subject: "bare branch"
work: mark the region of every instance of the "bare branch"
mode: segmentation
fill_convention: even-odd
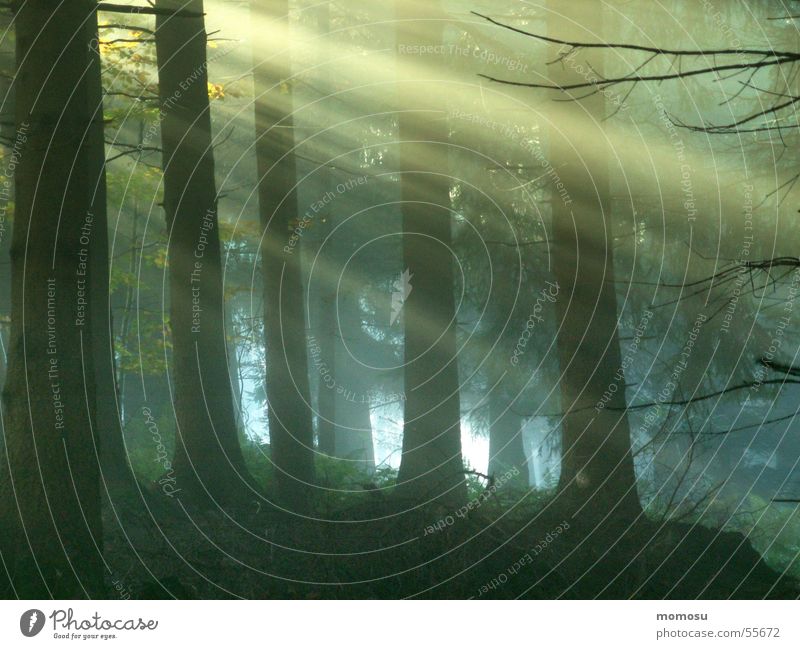
[[[106,12],[139,15],[155,15],[170,16],[188,18],[200,18],[204,16],[204,13],[185,10],[181,9],[173,10],[154,7],[144,7],[102,2],[97,4],[97,10]]]
[[[550,43],[565,45],[577,49],[624,49],[651,53],[658,55],[691,56],[738,55],[746,55],[776,57],[792,57],[796,59],[800,58],[796,52],[786,52],[771,50],[741,49],[741,48],[710,50],[675,50],[637,45],[616,43],[592,43],[576,41],[568,41],[529,32],[495,20],[488,16],[472,11],[471,13],[495,25],[505,29]]]

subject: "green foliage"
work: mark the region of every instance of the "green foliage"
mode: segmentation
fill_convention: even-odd
[[[397,474],[395,469],[385,465],[380,466],[373,473],[368,474],[358,467],[356,463],[319,454],[316,459],[317,476],[323,489],[318,502],[318,508],[323,515],[336,511],[371,503],[376,498],[384,498],[390,494],[396,482]]]
[[[316,458],[316,471],[320,487],[317,506],[321,515],[369,503],[376,497],[388,496],[396,482],[397,472],[394,468],[384,465],[377,467],[374,472],[368,474],[356,467],[355,463],[318,454]],[[246,467],[257,483],[266,493],[270,492],[273,474],[269,444],[255,442],[243,439],[241,443]]]
[[[766,563],[779,572],[785,570],[788,575],[800,580],[800,517],[798,506],[792,503],[779,504],[773,503],[761,496],[752,493],[743,499],[739,496],[731,495],[724,499],[715,499],[699,521],[714,528],[740,532],[746,536],[753,546],[763,557]]]
[[[258,485],[268,494],[272,479],[273,473],[271,460],[270,445],[266,443],[260,443],[247,439],[240,439],[240,442],[246,468]]]
[[[694,500],[689,504],[688,512],[670,511],[667,520],[694,523],[709,529],[743,534],[768,565],[779,572],[786,571],[787,576],[800,580],[800,515],[797,505],[790,503],[781,504],[772,502],[752,492],[744,498],[729,492],[709,499],[707,506],[693,508]],[[665,517],[663,504],[653,501],[644,509],[648,519],[658,521]]]
[[[166,410],[155,418],[155,424],[148,427],[144,417],[138,416],[131,417],[126,426],[124,432],[126,448],[129,462],[138,480],[145,484],[151,484],[158,481],[166,472],[169,465],[165,466],[165,462],[171,462],[174,455],[175,445],[174,423],[171,408]]]

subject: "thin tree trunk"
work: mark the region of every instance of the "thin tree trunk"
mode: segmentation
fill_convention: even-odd
[[[317,311],[319,359],[327,373],[318,383],[318,435],[320,452],[351,462],[359,469],[370,473],[374,468],[374,455],[369,407],[366,398],[362,367],[358,366],[341,339],[345,337],[352,338],[347,344],[357,347],[362,337],[361,330],[360,306],[354,292],[343,287],[337,292],[340,273],[358,244],[355,238],[343,234],[341,230],[325,242],[319,256],[317,269],[319,304]],[[331,65],[327,65],[335,53],[330,42],[330,3],[321,3],[316,12],[319,33],[326,35],[319,47],[320,62],[324,67],[322,91],[326,95],[332,91]],[[316,216],[315,228],[321,243],[340,222],[336,217],[337,213],[349,213],[336,200]],[[319,197],[333,190],[332,172],[327,163],[314,174],[319,180]],[[325,140],[331,144],[326,153],[335,151],[335,141]]]
[[[374,471],[374,449],[370,413],[369,388],[363,367],[353,356],[355,350],[363,349],[366,336],[362,330],[362,312],[354,286],[338,286],[338,278],[347,261],[361,244],[347,230],[345,235],[341,231],[326,241],[324,250],[320,253],[315,274],[318,278],[316,319],[317,323],[315,340],[317,344],[314,351],[315,370],[318,375],[318,431],[320,451],[330,456],[354,462],[358,469],[368,472]],[[326,213],[326,221],[321,227],[323,231],[322,238],[330,231],[331,215]],[[323,183],[321,195],[330,190]],[[329,175],[323,172],[323,179]]]
[[[119,327],[118,344],[122,347],[127,347],[130,333],[134,306],[134,286],[128,282],[126,287]],[[135,276],[138,257],[136,253],[138,238],[139,205],[138,200],[134,199],[133,211],[131,215],[130,246],[129,252],[130,256],[128,272],[131,277]],[[120,408],[120,420],[124,431],[128,419],[127,396],[127,383],[128,373],[125,368],[120,369],[117,364],[117,379]]]
[[[168,11],[183,10],[202,14],[203,0],[158,0],[155,7],[165,12],[157,16],[155,37],[158,62],[164,177],[164,201],[169,239],[170,324],[173,350],[172,357],[177,436],[174,464],[177,489],[205,504],[208,497],[218,500],[237,500],[248,495],[247,478],[236,429],[224,336],[223,287],[207,78],[206,35],[203,19],[168,15]]]
[[[332,457],[336,457],[336,425],[337,417],[335,388],[325,381],[326,376],[336,376],[335,325],[336,321],[333,315],[335,311],[335,296],[330,289],[329,279],[323,278],[317,312],[319,325],[317,329],[318,333],[320,367],[318,373],[317,403],[318,411],[318,447],[321,452]]]
[[[262,253],[265,305],[265,338],[267,353],[266,379],[271,457],[275,475],[275,496],[281,506],[294,511],[306,511],[309,506],[310,486],[315,483],[313,431],[306,346],[306,328],[301,275],[301,257],[298,240],[291,236],[298,227],[297,199],[291,88],[284,84],[290,75],[290,47],[287,0],[271,0],[253,4],[254,42],[261,43],[261,30],[270,30],[269,53],[255,51],[254,58],[255,113],[259,208],[264,235]]]
[[[528,487],[528,467],[524,448],[522,431],[523,425],[523,417],[513,412],[506,400],[493,392],[489,399],[489,416],[490,420],[489,429],[489,458],[488,473],[497,480],[503,478],[503,485],[507,487],[524,488]]]
[[[550,129],[550,163],[565,185],[565,193],[552,188],[552,215],[554,246],[554,272],[560,288],[556,306],[561,325],[558,338],[558,351],[561,368],[562,438],[562,463],[560,490],[567,503],[587,513],[617,511],[631,513],[640,512],[627,416],[618,410],[625,407],[624,385],[620,385],[606,408],[594,409],[610,386],[617,383],[614,376],[622,364],[617,329],[617,306],[614,282],[613,219],[609,209],[609,180],[607,165],[611,158],[601,125],[605,107],[602,92],[579,101],[558,103],[558,128]],[[590,9],[590,3],[584,1],[571,3],[554,2],[548,19],[550,33],[560,38],[597,39],[602,32],[597,12]],[[589,70],[586,60],[575,59],[553,67],[558,72],[554,82],[561,84],[586,80],[577,73],[577,63]],[[592,34],[576,27],[586,22],[588,16],[592,16]],[[602,60],[592,59],[592,67],[602,76]],[[561,53],[556,46],[552,59]]]
[[[91,343],[95,361],[97,412],[97,432],[101,441],[100,452],[103,485],[114,490],[133,490],[134,478],[128,461],[122,434],[113,343],[106,182],[103,95],[100,52],[95,42],[90,62],[90,70],[88,74],[89,109],[92,125],[86,138],[92,159],[104,161],[102,166],[94,165],[92,169],[97,171],[97,175],[90,177],[91,212],[94,218],[94,224],[90,239],[91,284],[86,298],[94,327]],[[92,34],[97,32],[97,13],[90,19]]]
[[[338,308],[339,318],[333,313],[334,320],[341,322],[340,335],[347,340],[339,340],[336,351],[336,380],[343,389],[341,394],[337,393],[336,414],[336,453],[338,457],[348,460],[355,469],[368,473],[374,471],[375,461],[370,412],[369,387],[364,377],[364,369],[357,360],[358,350],[363,349],[364,334],[362,330],[363,317],[356,291],[344,289],[338,300]],[[333,247],[343,251],[345,255],[337,254],[338,261],[336,268],[342,268],[341,260],[349,258],[359,246],[357,242],[351,245],[344,245],[333,242]]]
[[[453,262],[451,248],[450,184],[442,172],[448,167],[446,106],[441,101],[442,95],[418,80],[420,57],[400,57],[400,96],[414,96],[413,111],[400,113],[400,147],[401,189],[403,204],[403,255],[405,279],[400,278],[397,285],[405,328],[405,389],[406,393],[402,456],[397,485],[401,495],[414,500],[435,501],[457,505],[467,499],[461,450],[459,381],[457,360]],[[396,6],[401,24],[401,41],[408,46],[438,44],[442,39],[442,16],[437,5],[403,1]],[[429,109],[427,115],[417,112],[423,108]]]
[[[236,325],[233,315],[235,307],[235,301],[226,309],[226,325],[225,329],[228,359],[228,370],[234,407],[235,424],[238,437],[243,437],[246,432],[243,411],[242,370],[239,345],[237,344]],[[232,342],[229,340],[233,336]]]
[[[12,294],[12,326],[7,383],[4,391],[7,457],[0,487],[2,556],[18,597],[40,599],[102,596],[102,543],[96,418],[93,309],[81,310],[80,299],[95,285],[92,274],[97,266],[89,259],[94,250],[83,237],[96,235],[92,199],[104,163],[92,144],[92,75],[99,74],[89,42],[96,37],[95,4],[87,0],[54,3],[44,0],[29,0],[19,6],[15,22],[17,50],[16,103],[17,140],[22,146],[16,173],[16,207],[11,256]]]
[[[336,297],[336,284],[332,276],[324,268],[318,274],[318,306],[316,310],[317,322],[315,329],[317,333],[319,349],[319,358],[322,368],[317,369],[317,444],[320,452],[332,457],[336,455],[336,393],[318,369],[326,370],[329,375],[335,376],[336,372],[336,321],[335,317]],[[326,65],[332,52],[328,41],[330,29],[330,3],[324,2],[319,4],[316,11],[318,33],[326,35],[325,41],[320,44],[320,63]],[[332,230],[334,221],[332,212],[326,211],[317,218],[323,220],[317,229],[318,234],[316,243],[321,244]],[[331,171],[328,165],[324,165],[316,174],[320,179],[320,195],[331,189]],[[321,261],[330,260],[333,242],[329,240],[326,245],[327,250],[323,251]],[[325,86],[322,91],[328,92],[329,88]],[[330,84],[330,74],[325,78]]]

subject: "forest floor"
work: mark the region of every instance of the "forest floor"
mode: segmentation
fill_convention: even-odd
[[[254,507],[213,513],[191,510],[181,503],[160,496],[106,510],[106,560],[113,572],[108,581],[110,596],[150,599],[170,598],[339,599],[411,598],[484,599],[529,598],[747,599],[800,597],[800,585],[770,568],[742,534],[717,530],[687,523],[655,522],[642,516],[637,521],[565,519],[546,500],[518,501],[511,505],[492,500],[466,514],[433,508],[397,515],[397,503],[369,497],[312,521]]]

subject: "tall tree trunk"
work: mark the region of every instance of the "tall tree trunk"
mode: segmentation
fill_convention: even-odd
[[[364,349],[363,343],[366,336],[362,331],[363,319],[357,291],[344,288],[338,299],[337,311],[331,314],[336,322],[340,322],[339,334],[343,340],[336,340],[335,374],[337,382],[343,389],[336,402],[336,456],[349,461],[352,467],[367,473],[372,472],[375,466],[374,447],[370,414],[369,387],[364,375],[365,371],[357,359],[358,350]],[[337,254],[336,268],[343,268],[343,261],[349,258],[359,246],[359,241],[349,245],[337,241],[331,245],[345,254]]]
[[[357,346],[363,338],[360,306],[355,292],[348,287],[339,287],[339,279],[347,261],[362,242],[349,234],[352,230],[344,227],[327,240],[319,254],[317,270],[319,303],[316,327],[320,361],[328,372],[328,383],[323,379],[318,382],[318,434],[320,451],[332,456],[350,461],[358,468],[368,472],[374,470],[374,455],[369,405],[365,396],[366,390],[363,369],[355,360],[341,338],[349,337],[348,346]],[[316,10],[318,32],[326,37],[319,41],[319,61],[323,68],[321,83],[322,97],[327,97],[333,90],[332,67],[329,63],[335,53],[330,40],[330,3],[321,3]],[[341,199],[332,203],[315,216],[318,242],[322,243],[340,222],[336,215],[351,213],[341,203]],[[318,197],[334,189],[335,183],[330,165],[324,164],[313,176],[319,179]],[[323,161],[336,150],[336,133],[323,139],[318,137],[314,140],[328,145],[324,148]],[[320,107],[322,116],[328,105],[323,103]]]
[[[225,326],[228,358],[228,371],[230,379],[234,407],[235,423],[237,434],[241,440],[246,434],[246,423],[243,413],[243,382],[240,352],[236,330],[237,326],[233,316],[236,306],[235,297],[229,303],[226,313],[226,322]]]
[[[347,259],[355,247],[330,238],[320,258],[316,337],[317,348],[315,352],[318,375],[318,425],[319,451],[329,456],[349,460],[360,470],[371,472],[375,464],[370,413],[369,389],[363,375],[365,370],[352,355],[363,339],[361,313],[357,300],[341,292],[337,300],[336,283],[343,259]]]
[[[403,250],[404,272],[396,286],[405,329],[404,370],[406,396],[402,455],[397,486],[401,495],[415,500],[434,501],[457,505],[467,499],[461,450],[459,380],[456,353],[456,333],[453,266],[452,260],[449,180],[441,173],[448,165],[446,106],[441,102],[442,94],[435,91],[433,82],[418,82],[420,57],[400,57],[400,96],[414,96],[412,112],[402,112],[399,117],[401,185],[403,208]],[[403,0],[397,6],[402,41],[407,47],[437,45],[442,41],[442,17],[437,3],[424,3]]]
[[[0,185],[0,390],[4,384],[6,375],[7,347],[10,331],[11,287],[10,282],[10,254],[13,189],[13,173],[10,167],[14,154],[13,145],[4,146],[2,164],[4,176]],[[12,81],[15,67],[14,46],[10,39],[4,39],[0,44],[0,95],[3,99],[0,108],[0,136],[6,141],[13,143],[15,138],[14,117],[14,87]],[[12,27],[12,12],[4,11],[0,16],[0,30],[7,34]],[[2,435],[2,421],[0,417],[0,435]]]
[[[367,336],[363,332],[363,315],[354,281],[339,285],[340,274],[353,254],[366,241],[350,228],[341,228],[328,239],[318,256],[315,273],[317,288],[316,328],[314,356],[315,370],[318,375],[318,434],[320,451],[330,456],[350,461],[360,470],[370,472],[374,470],[374,449],[370,413],[369,385],[364,368],[354,356],[364,349]],[[330,212],[316,215],[317,219],[326,219],[320,226],[322,240],[337,223]],[[332,189],[323,181],[319,196]],[[320,171],[324,181],[330,174]]]
[[[177,435],[174,465],[177,489],[205,504],[208,497],[227,502],[247,495],[247,477],[237,435],[224,338],[223,287],[207,77],[206,36],[203,17],[157,15],[155,37],[158,62],[164,178],[164,201],[169,239],[170,326],[172,334],[172,358]],[[203,0],[157,0],[156,9],[203,12]]]
[[[609,181],[607,166],[611,157],[601,123],[604,113],[604,96],[599,92],[579,101],[559,103],[554,117],[557,127],[550,129],[550,163],[565,185],[565,193],[552,188],[552,215],[554,246],[554,272],[560,289],[556,307],[561,323],[558,339],[558,354],[561,367],[562,439],[562,464],[560,490],[569,506],[605,514],[614,509],[628,514],[640,511],[627,416],[621,411],[625,406],[624,386],[620,385],[605,408],[594,410],[611,384],[616,384],[614,376],[622,364],[617,329],[617,305],[614,282],[613,224],[609,206]],[[550,33],[560,39],[596,40],[602,29],[594,3],[583,1],[569,3],[551,2],[548,26]],[[560,84],[586,81],[576,69],[590,69],[585,60],[577,58],[551,67],[556,71],[554,82]],[[601,54],[590,62],[598,74],[602,74]],[[591,16],[591,32],[579,28]],[[562,53],[557,45],[551,59]]]
[[[111,312],[111,295],[105,157],[105,137],[103,121],[103,94],[100,53],[95,41],[87,76],[90,115],[92,125],[87,135],[87,144],[92,160],[101,160],[104,164],[95,163],[92,168],[97,174],[89,178],[90,185],[91,211],[94,217],[94,224],[90,239],[91,284],[86,297],[94,328],[91,342],[96,374],[97,430],[101,441],[100,448],[101,469],[103,484],[114,491],[133,489],[135,480],[128,461],[122,433],[113,342],[113,330]],[[89,27],[93,34],[97,32],[97,17],[95,13],[90,20]]]
[[[496,479],[503,479],[503,485],[522,489],[528,487],[528,466],[525,453],[522,433],[523,423],[523,418],[512,410],[507,401],[494,391],[489,398],[489,460],[488,473]]]
[[[266,379],[271,457],[275,475],[275,496],[281,506],[294,511],[306,511],[309,506],[310,486],[315,483],[313,431],[306,346],[306,328],[303,298],[299,241],[293,233],[299,226],[296,185],[296,163],[294,153],[293,107],[291,87],[284,85],[290,75],[290,45],[287,0],[268,0],[253,4],[254,43],[262,43],[261,30],[269,29],[269,52],[254,51],[255,113],[259,208],[264,234],[262,256],[264,279],[265,320],[264,326],[267,355]]]
[[[336,305],[336,283],[331,275],[323,268],[322,272],[317,273],[317,307],[315,311],[317,322],[314,328],[319,348],[319,360],[322,367],[315,370],[317,375],[317,441],[319,452],[332,457],[336,455],[336,394],[319,370],[326,371],[335,377],[336,369],[335,337],[336,331],[335,309]],[[319,52],[319,61],[322,66],[329,62],[332,51],[329,41],[330,25],[330,3],[322,2],[316,8],[317,27],[318,33],[325,35],[325,40],[320,43]],[[333,229],[333,214],[327,210],[317,217],[321,220],[316,229],[315,249],[319,252],[319,248]],[[320,196],[329,190],[332,184],[330,167],[326,163],[315,174],[320,180]],[[325,250],[321,251],[323,263],[330,258],[332,241],[328,240]],[[325,74],[326,83],[322,89],[323,94],[330,92],[330,74]]]
[[[125,288],[119,323],[119,332],[116,343],[123,348],[128,347],[134,309],[135,287],[129,283]],[[140,216],[138,199],[134,198],[134,203],[130,221],[130,242],[128,272],[130,276],[135,276],[137,265],[137,259],[136,249],[138,245],[138,224]],[[127,386],[128,372],[126,368],[117,366],[117,378],[120,418],[123,431],[130,418],[128,414]],[[141,137],[138,143],[142,143]]]
[[[319,290],[318,319],[318,337],[320,368],[317,391],[318,427],[317,433],[320,452],[332,457],[336,456],[336,395],[335,388],[325,381],[326,376],[336,374],[335,326],[335,294],[331,289],[329,279],[323,279]],[[324,377],[321,372],[326,372]]]
[[[98,73],[90,43],[96,36],[94,19],[95,3],[85,0],[55,3],[44,0],[29,0],[19,5],[16,21],[17,60],[16,93],[17,140],[22,146],[16,173],[16,206],[11,255],[12,293],[12,325],[7,383],[4,391],[7,457],[0,486],[2,556],[18,597],[41,598],[102,597],[102,540],[95,410],[94,313],[79,302],[93,286],[94,265],[89,258],[94,251],[84,237],[96,235],[92,197],[102,173],[103,158],[90,143],[94,111],[90,76]]]

